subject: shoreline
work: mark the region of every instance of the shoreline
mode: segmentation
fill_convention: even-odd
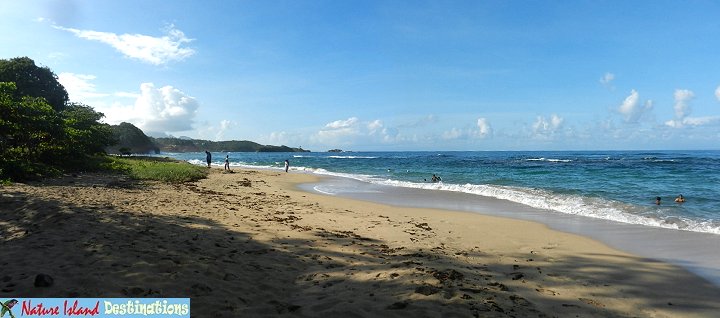
[[[414,207],[428,207],[444,210],[460,211],[541,223],[555,230],[587,237],[597,240],[612,247],[632,254],[667,262],[683,267],[699,275],[720,287],[720,256],[715,251],[720,242],[720,235],[682,230],[678,230],[626,223],[609,220],[569,214],[535,208],[518,203],[490,197],[449,191],[440,191],[369,184],[364,182],[340,177],[324,176],[323,181],[299,186],[304,190],[397,206]],[[341,189],[337,193],[321,190],[326,187]]]
[[[680,267],[618,251],[590,238],[553,230],[539,223],[447,210],[400,207],[311,193],[299,189],[297,185],[319,181],[317,175],[237,168],[234,173],[223,173],[221,169],[213,169],[207,179],[187,184],[175,185],[127,180],[119,176],[84,174],[33,184],[18,184],[0,188],[0,225],[3,274],[0,280],[0,297],[192,297],[192,316],[234,317],[240,315],[265,316],[353,316],[357,317],[396,316],[495,316],[712,317],[719,309],[720,289]],[[33,278],[40,273],[54,277],[51,287],[33,287]]]

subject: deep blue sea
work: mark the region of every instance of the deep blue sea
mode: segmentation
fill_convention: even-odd
[[[289,160],[292,170],[354,179],[369,183],[398,187],[419,188],[440,191],[453,191],[508,200],[544,210],[646,226],[716,234],[720,234],[720,151],[588,151],[530,152],[522,151],[474,152],[370,152],[312,153],[213,153],[213,165],[223,166],[225,156],[229,155],[232,166],[259,168],[282,169],[285,159]],[[160,155],[176,158],[200,165],[205,165],[205,153],[164,153]],[[687,202],[679,204],[673,201],[681,193]],[[430,182],[434,173],[443,180],[436,183]],[[662,197],[660,206],[655,204],[656,197]],[[332,194],[333,189],[324,189]]]

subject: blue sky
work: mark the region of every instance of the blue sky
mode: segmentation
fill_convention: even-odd
[[[348,150],[481,150],[720,149],[720,1],[249,1],[156,1],[152,0],[22,1],[0,0],[0,59],[27,56],[56,73],[74,101],[87,104],[106,114],[106,123],[131,122],[153,136],[168,135],[214,140],[250,140],[265,144],[285,145],[319,151],[337,148]]]

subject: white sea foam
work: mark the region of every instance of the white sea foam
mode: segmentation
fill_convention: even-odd
[[[192,164],[195,165],[206,165],[206,162],[196,159],[190,159],[192,160],[188,160],[187,162]]]
[[[439,183],[421,183],[395,180],[368,175],[334,172],[319,168],[314,168],[299,166],[291,166],[290,170],[308,173],[352,179],[369,183],[389,186],[444,191],[448,191],[478,195],[511,201],[536,208],[562,213],[615,221],[625,223],[664,228],[716,234],[720,234],[720,224],[716,222],[698,220],[679,216],[664,216],[655,209],[663,209],[655,206],[642,207],[606,199],[567,194],[558,194],[546,190],[518,187],[491,185]],[[276,166],[262,166],[239,162],[231,165],[251,169],[284,170],[278,162]],[[338,193],[332,188],[322,188],[315,191],[333,195]],[[187,161],[196,165],[205,165],[204,160],[192,159]],[[535,160],[548,160],[542,157]]]
[[[349,178],[370,183],[389,186],[432,190],[457,192],[496,198],[523,204],[532,207],[561,213],[647,226],[707,233],[720,234],[720,224],[692,219],[684,217],[665,217],[658,213],[652,213],[656,206],[641,207],[606,199],[567,194],[557,194],[546,190],[516,187],[492,185],[463,184],[465,185],[439,182],[435,183],[420,183],[388,179],[364,175],[336,173],[318,169],[314,173],[333,176]]]
[[[539,158],[529,158],[525,160],[528,161],[534,161],[553,162],[560,162],[564,163],[571,162],[573,161],[569,159],[557,159]]]
[[[345,156],[331,155],[333,156],[328,156],[328,158],[339,159],[376,159],[380,157],[372,156]]]

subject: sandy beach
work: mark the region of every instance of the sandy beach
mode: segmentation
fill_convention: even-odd
[[[720,289],[679,267],[617,251],[586,237],[551,230],[542,224],[462,212],[397,207],[304,192],[296,185],[315,181],[314,175],[264,170],[236,170],[230,174],[214,168],[206,180],[178,185],[134,181],[118,175],[80,174],[41,182],[0,187],[0,297],[191,297],[192,317],[249,317],[266,316],[339,317],[716,317],[720,311]]]

